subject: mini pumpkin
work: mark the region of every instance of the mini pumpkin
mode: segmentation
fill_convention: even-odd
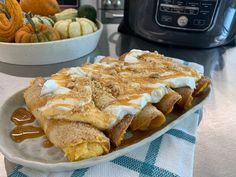
[[[23,20],[22,11],[20,6],[16,0],[6,0],[6,5],[2,3],[0,3],[0,41],[3,42],[10,42],[14,41],[15,34],[18,29],[23,25]]]
[[[72,19],[77,17],[78,10],[73,8],[70,8],[66,9],[59,13],[57,13],[53,16],[50,16],[50,18],[51,18],[56,22],[61,20]]]
[[[53,27],[55,23],[51,18],[44,16],[43,16],[36,15],[32,17],[33,22],[36,24],[40,23]]]
[[[86,18],[75,18],[73,19],[61,20],[55,23],[54,28],[58,31],[59,31],[61,35],[65,38],[71,38],[80,36],[89,34],[94,32],[97,31],[97,27],[94,22]]]
[[[20,28],[16,33],[15,38],[15,42],[18,43],[30,43],[45,42],[58,40],[60,39],[60,35],[58,31],[57,31],[53,28],[47,25],[39,23],[40,24],[35,24],[31,18],[29,14],[26,14],[26,17],[29,22],[29,24],[27,24]]]
[[[57,0],[20,0],[20,5],[23,11],[28,13],[29,12],[33,13],[35,15],[47,16],[56,14],[56,13],[60,12],[59,4],[58,4]]]

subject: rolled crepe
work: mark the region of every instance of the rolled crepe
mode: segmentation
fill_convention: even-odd
[[[151,104],[148,104],[142,109],[140,113],[135,116],[130,126],[133,131],[138,130],[142,130],[144,131],[153,129],[158,128],[165,123],[166,120],[164,114],[157,109],[156,107]]]
[[[201,77],[201,78],[197,83],[196,89],[194,91],[193,96],[196,96],[203,92],[204,90],[208,88],[211,82],[209,78],[205,76]]]
[[[87,90],[80,90],[79,95],[77,91],[70,90],[68,93],[64,94],[45,95],[41,95],[41,91],[44,84],[46,80],[42,78],[36,78],[31,85],[25,92],[25,99],[29,97],[27,105],[32,112],[38,111],[38,114],[43,117],[45,117],[48,119],[66,120],[73,121],[77,121],[90,124],[97,128],[101,130],[105,130],[109,128],[110,124],[116,119],[108,113],[103,112],[97,108],[92,100],[92,91],[89,90],[87,95]],[[90,93],[91,92],[91,96]]]
[[[128,53],[123,53],[125,54],[122,54],[119,58],[120,61],[124,61],[126,56]]]
[[[42,88],[42,86],[45,81],[43,78],[38,78],[32,82],[29,88],[25,91],[24,96],[26,104],[36,118],[39,122],[49,140],[57,147],[62,149],[67,157],[71,161],[75,161],[85,159],[92,157],[98,156],[109,152],[110,148],[110,142],[108,138],[101,131],[94,127],[90,125],[80,122],[74,122],[66,120],[47,119],[46,117],[42,115],[40,111],[36,108],[40,106],[45,103],[45,98],[40,97],[40,93]]]
[[[123,140],[125,134],[127,129],[128,129],[133,119],[133,116],[131,115],[126,115],[123,119],[119,121],[116,125],[111,128],[112,129],[107,130],[108,137],[110,138],[111,143],[112,143],[116,146],[120,145],[122,140]]]
[[[172,112],[173,109],[175,104],[181,99],[181,95],[171,89],[170,88],[168,94],[167,94],[163,97],[159,103],[153,105],[156,106],[158,110],[159,110],[164,114],[166,115],[167,114],[171,112]]]
[[[43,127],[45,133],[49,140],[53,143],[55,147],[61,148],[64,152],[66,157],[71,161],[76,161],[98,156],[108,153],[110,149],[110,142],[108,138],[102,132],[88,124],[83,123],[79,122],[66,121],[62,120],[49,120],[42,117],[38,117],[36,113],[34,115],[40,123],[41,127]]]
[[[192,89],[188,87],[184,87],[180,88],[174,89],[177,93],[181,95],[182,98],[177,102],[177,105],[181,108],[187,109],[187,108],[191,107],[193,98],[192,96],[193,92],[193,89]]]

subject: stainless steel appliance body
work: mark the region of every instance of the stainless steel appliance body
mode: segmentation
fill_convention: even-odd
[[[124,0],[97,0],[97,5],[98,19],[102,21],[102,23],[107,24],[119,24],[121,21],[123,17],[124,9]]]
[[[204,48],[210,48],[226,44],[234,39],[236,32],[236,0],[144,0],[125,0],[125,7],[124,18],[119,28],[119,32],[128,32],[142,37],[155,42],[185,46]]]

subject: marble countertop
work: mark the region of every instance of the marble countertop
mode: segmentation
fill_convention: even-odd
[[[117,33],[117,25],[105,25],[103,33],[98,46],[92,53],[84,57],[68,62],[57,64],[37,66],[22,66],[12,65],[0,62],[0,106],[4,101],[5,99],[17,90],[19,90],[25,87],[30,79],[37,76],[47,76],[55,72],[64,67],[70,67],[82,64],[83,63],[88,60],[93,61],[94,56],[101,55],[109,55],[115,57],[120,55],[134,48],[139,49],[156,50],[165,55],[199,63],[205,66],[205,74],[212,78],[213,86],[213,91],[209,103],[204,107],[203,118],[198,129],[196,147],[194,166],[194,177],[220,177],[225,176],[230,177],[234,177],[236,173],[235,160],[236,162],[236,138],[235,134],[236,126],[236,68],[236,47],[222,47],[211,49],[198,49],[182,48],[171,46],[166,46],[148,42],[138,38],[123,34]],[[6,177],[4,158],[0,152],[0,177]]]

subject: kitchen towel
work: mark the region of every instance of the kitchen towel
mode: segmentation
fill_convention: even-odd
[[[193,172],[193,167],[194,153],[196,138],[196,132],[200,116],[200,111],[197,111],[184,120],[179,124],[172,129],[167,132],[163,135],[150,143],[114,160],[91,167],[68,172],[42,172],[34,170],[24,167],[20,165],[17,165],[15,170],[8,177],[147,177],[151,176],[156,177],[191,177]]]
[[[97,165],[93,167],[75,170],[76,171],[51,173],[38,171],[27,168],[20,165],[17,165],[14,171],[7,177],[150,177],[191,177],[193,172],[193,168],[194,152],[196,137],[196,132],[198,124],[200,117],[200,111],[197,111],[184,120],[179,124],[172,129],[167,132],[163,135],[150,143],[112,161]],[[178,59],[172,59],[177,62],[185,65],[193,67],[201,73],[204,73],[204,69],[203,66],[195,63],[188,62]],[[95,59],[95,63],[99,62],[103,56],[99,56]]]

